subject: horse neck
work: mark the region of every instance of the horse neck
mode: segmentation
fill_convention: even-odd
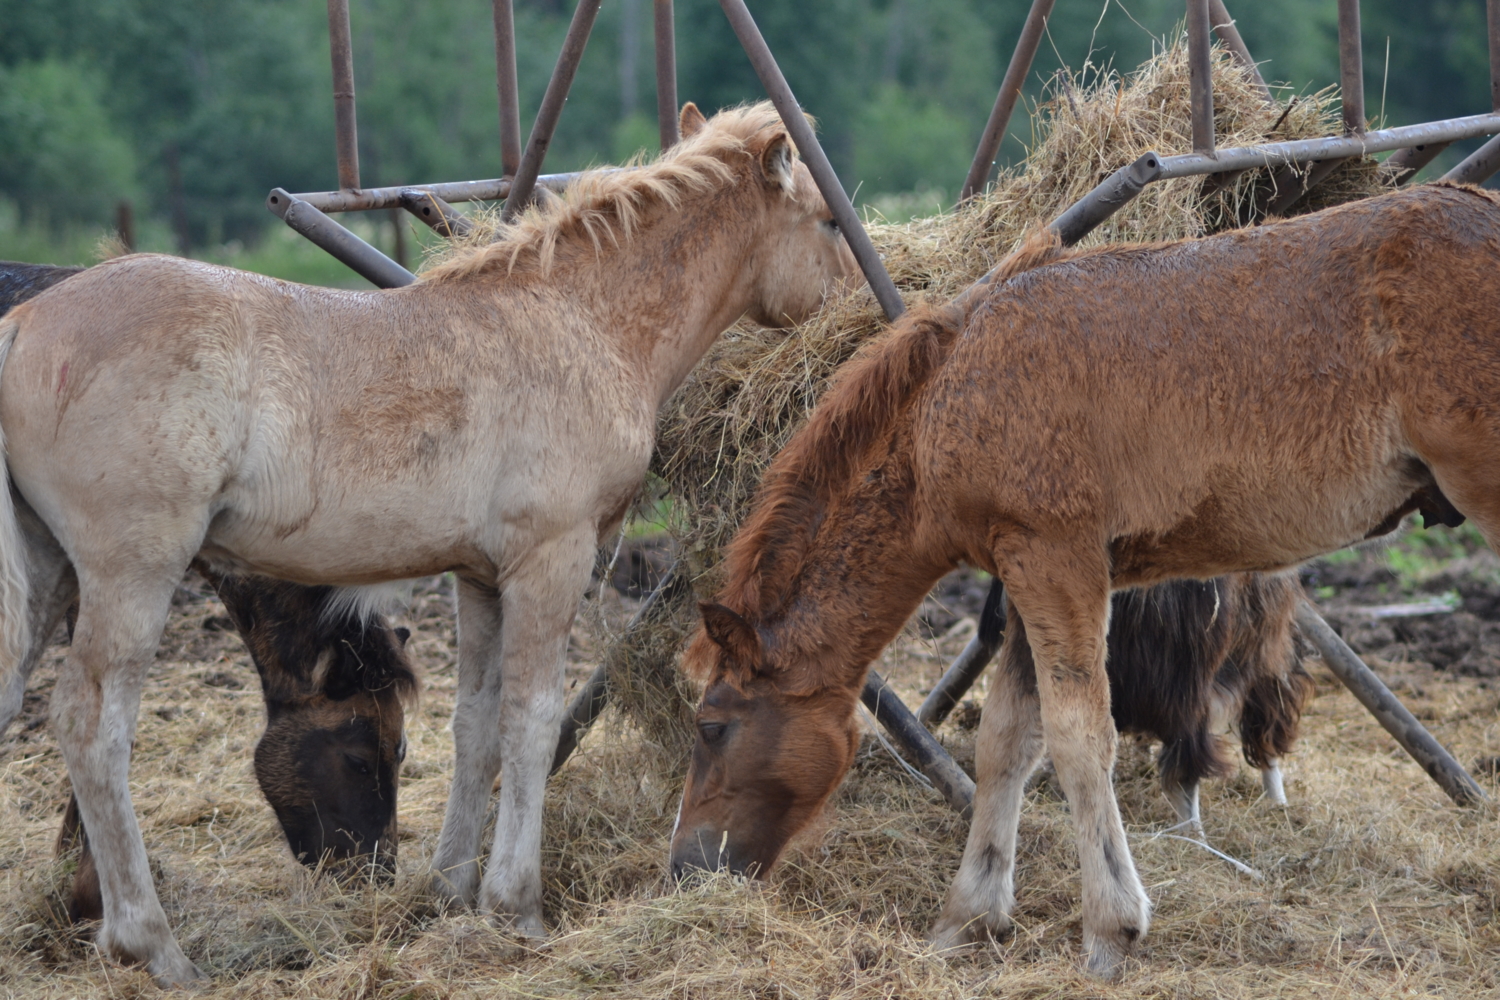
[[[851,479],[851,488],[829,507],[800,561],[793,589],[782,604],[785,610],[770,628],[791,655],[777,655],[778,662],[809,664],[809,676],[792,679],[798,687],[823,688],[840,687],[857,693],[870,664],[897,635],[938,579],[957,561],[940,536],[929,525],[905,462],[891,458],[873,475],[866,467]]]
[[[745,263],[759,234],[760,214],[740,198],[727,197],[721,192],[689,198],[677,210],[657,209],[617,247],[607,242],[599,255],[591,244],[577,253],[559,276],[561,287],[587,298],[604,334],[614,340],[621,359],[638,373],[642,396],[661,406],[721,334],[751,307],[756,278]]]

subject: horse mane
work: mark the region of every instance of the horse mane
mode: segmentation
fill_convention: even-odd
[[[729,162],[736,154],[748,153],[754,140],[763,133],[784,128],[772,103],[765,101],[719,111],[698,130],[648,164],[632,162],[627,169],[609,168],[586,171],[571,181],[561,196],[532,204],[514,222],[502,225],[488,242],[460,249],[422,275],[423,284],[446,283],[502,271],[532,270],[546,275],[554,263],[560,244],[586,239],[598,254],[606,241],[617,246],[629,240],[648,209],[659,206],[673,211],[687,198],[730,183],[735,173]]]
[[[843,366],[803,427],[777,456],[764,476],[752,512],[725,551],[726,578],[719,595],[720,602],[755,624],[782,608],[818,528],[819,516],[839,491],[867,463],[870,450],[881,441],[923,387],[946,362],[967,320],[969,304],[961,301],[936,307],[918,305],[898,320],[888,335],[864,349]],[[1056,234],[1043,230],[1033,233],[990,274],[992,287],[1024,272],[1057,260],[1063,251]],[[700,631],[683,660],[688,669],[699,673],[714,661],[709,638]]]

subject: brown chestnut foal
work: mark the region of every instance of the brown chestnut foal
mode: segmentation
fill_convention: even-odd
[[[565,643],[601,537],[620,523],[638,491],[653,446],[656,411],[721,332],[742,315],[776,326],[806,319],[856,266],[823,200],[768,103],[704,117],[686,107],[680,144],[639,170],[586,173],[562,199],[526,213],[495,242],[463,251],[410,287],[365,293],[305,287],[191,261],[153,256],[121,257],[68,279],[0,319],[0,420],[13,490],[0,493],[0,686],[31,654],[29,560],[48,543],[62,548],[78,577],[81,605],[73,644],[52,697],[52,717],[100,870],[105,915],[96,940],[106,952],[139,961],[162,983],[200,976],[175,941],[155,893],[128,791],[128,758],[142,675],[157,644],[172,592],[191,561],[313,585],[360,586],[451,571],[459,577],[459,687],[454,721],[455,775],[433,864],[435,890],[504,917],[521,933],[542,933],[540,860],[543,794],[562,716]],[[503,774],[490,861],[480,884],[481,834],[496,773]],[[26,531],[11,502],[33,510],[47,537]]]
[[[767,473],[755,510],[727,552],[727,582],[687,655],[708,682],[673,848],[673,862],[767,868],[838,783],[856,746],[852,712],[868,667],[940,576],[962,560],[1000,576],[1022,627],[1010,627],[978,735],[976,802],[967,849],[934,934],[945,948],[1009,928],[1017,822],[1024,784],[1046,745],[1072,809],[1081,864],[1084,942],[1089,969],[1111,975],[1149,924],[1149,905],[1133,864],[1110,781],[1116,741],[1104,662],[1111,590],[1176,578],[1283,568],[1361,540],[1435,488],[1500,546],[1500,202],[1480,190],[1429,185],[1266,226],[1180,243],[1064,251],[1043,235],[1011,257],[991,282],[945,309],[917,310],[850,366]]]

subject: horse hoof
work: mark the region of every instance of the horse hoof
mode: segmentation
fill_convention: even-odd
[[[1003,918],[1001,925],[990,927],[983,914],[964,921],[943,917],[934,927],[930,938],[933,949],[938,952],[953,952],[969,948],[982,942],[987,938],[1004,939],[1014,927],[1008,918]]]
[[[1112,981],[1119,979],[1123,972],[1125,961],[1132,949],[1133,943],[1140,938],[1140,930],[1126,926],[1112,935],[1086,935],[1086,948],[1087,952],[1086,967],[1089,973],[1103,980]]]
[[[208,977],[179,950],[174,948],[175,955],[164,956],[147,964],[147,969],[158,986],[162,988],[181,988],[207,985]]]

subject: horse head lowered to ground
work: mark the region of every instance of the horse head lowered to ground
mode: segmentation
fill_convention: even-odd
[[[1478,189],[1433,185],[1385,195],[1284,222],[1178,243],[1063,251],[1049,235],[1032,239],[990,282],[946,308],[916,311],[849,366],[767,473],[754,510],[727,552],[726,582],[687,655],[707,681],[694,755],[673,841],[673,864],[765,868],[832,790],[853,753],[853,707],[869,665],[941,575],[962,560],[1002,579],[1014,613],[978,732],[976,797],[968,845],[934,934],[945,948],[1010,928],[1017,821],[1025,782],[1046,746],[1071,807],[1080,861],[1084,947],[1091,970],[1110,975],[1149,925],[1149,905],[1132,861],[1110,779],[1116,745],[1105,660],[1111,591],[1174,579],[1282,569],[1389,529],[1396,513],[1420,508],[1472,519],[1493,549],[1500,544],[1500,200]],[[750,789],[777,807],[755,815],[725,803]]]
[[[72,277],[0,319],[0,421],[12,490],[0,492],[0,691],[37,655],[35,635],[50,614],[43,567],[60,559],[77,575],[80,607],[75,636],[52,697],[55,728],[99,867],[104,915],[97,939],[105,952],[142,962],[162,983],[200,976],[175,941],[156,895],[128,789],[129,745],[140,688],[182,572],[197,558],[217,572],[264,575],[309,586],[364,586],[452,571],[458,579],[459,643],[454,779],[432,866],[435,892],[492,911],[523,933],[542,934],[541,844],[543,793],[562,715],[566,641],[601,538],[620,524],[639,490],[654,444],[656,412],[722,331],[743,316],[779,326],[800,323],[857,272],[852,256],[773,108],[764,103],[704,117],[687,105],[680,144],[637,170],[587,173],[558,200],[529,210],[488,244],[460,249],[408,288],[360,292],[303,287],[213,265],[149,255],[119,258]],[[481,834],[497,771],[502,776],[494,837],[481,883]]]

